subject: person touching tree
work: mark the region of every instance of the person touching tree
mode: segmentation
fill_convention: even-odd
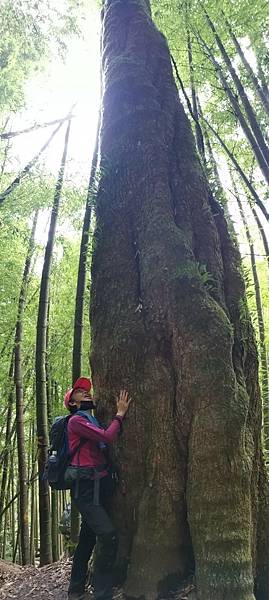
[[[106,510],[106,503],[111,493],[111,485],[106,458],[106,450],[108,445],[115,441],[122,428],[122,423],[131,401],[127,391],[121,390],[117,399],[117,412],[108,429],[103,429],[96,418],[92,416],[92,411],[95,407],[91,393],[92,385],[91,380],[81,376],[75,383],[72,389],[66,393],[64,402],[65,406],[73,415],[68,424],[68,433],[69,445],[72,458],[71,463],[66,472],[66,479],[71,481],[71,497],[81,515],[82,519],[79,541],[74,556],[68,595],[68,600],[85,600],[85,586],[89,559],[96,544],[96,555],[93,582],[95,600],[111,600],[113,583],[112,576],[112,571],[118,547],[118,537],[117,532]]]

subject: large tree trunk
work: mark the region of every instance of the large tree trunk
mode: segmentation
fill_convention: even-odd
[[[102,408],[110,415],[113,410],[112,397],[122,386],[129,390],[134,399],[118,448],[126,494],[119,494],[115,502],[114,518],[121,535],[120,556],[129,563],[126,585],[128,596],[153,599],[187,573],[195,561],[199,600],[253,600],[253,572],[257,577],[261,600],[269,595],[268,549],[264,530],[268,530],[268,501],[261,455],[261,404],[258,385],[257,355],[245,300],[243,283],[239,271],[239,256],[229,236],[222,211],[216,203],[210,208],[208,188],[201,172],[190,127],[178,98],[166,42],[151,21],[149,3],[144,0],[106,0],[103,11],[103,117],[100,133],[101,174],[96,205],[97,224],[94,244],[91,305],[92,339],[91,362],[95,389]],[[259,527],[258,560],[256,549],[257,523],[259,518]]]

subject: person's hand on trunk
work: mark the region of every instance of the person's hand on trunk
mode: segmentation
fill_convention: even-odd
[[[128,410],[131,402],[131,398],[129,398],[129,393],[125,390],[121,390],[116,400],[117,404],[117,416],[119,416],[124,417]]]

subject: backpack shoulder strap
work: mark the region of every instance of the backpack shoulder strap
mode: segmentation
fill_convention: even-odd
[[[86,438],[82,438],[79,443],[75,448],[69,455],[69,462],[70,460],[70,463],[78,451],[79,453],[81,448],[87,441],[87,439]],[[67,416],[68,422],[70,418],[75,416],[79,413],[78,412]],[[78,416],[82,416],[87,419],[86,415],[82,414]]]

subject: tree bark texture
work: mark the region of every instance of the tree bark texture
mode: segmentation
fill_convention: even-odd
[[[212,198],[201,171],[190,126],[180,103],[173,77],[167,43],[152,22],[147,4],[142,0],[106,0],[103,7],[103,102],[100,135],[100,180],[96,203],[96,219],[92,271],[91,313],[92,335],[91,361],[94,384],[100,407],[109,417],[114,409],[113,396],[122,388],[127,388],[134,399],[117,449],[124,486],[115,499],[114,519],[121,535],[120,558],[128,564],[126,588],[127,595],[152,600],[175,585],[193,566],[194,554],[199,600],[254,600],[254,575],[259,585],[259,600],[266,599],[269,593],[268,544],[264,530],[268,530],[268,496],[261,452],[261,403],[259,394],[257,353],[247,309],[237,250],[229,236],[222,210]]]

